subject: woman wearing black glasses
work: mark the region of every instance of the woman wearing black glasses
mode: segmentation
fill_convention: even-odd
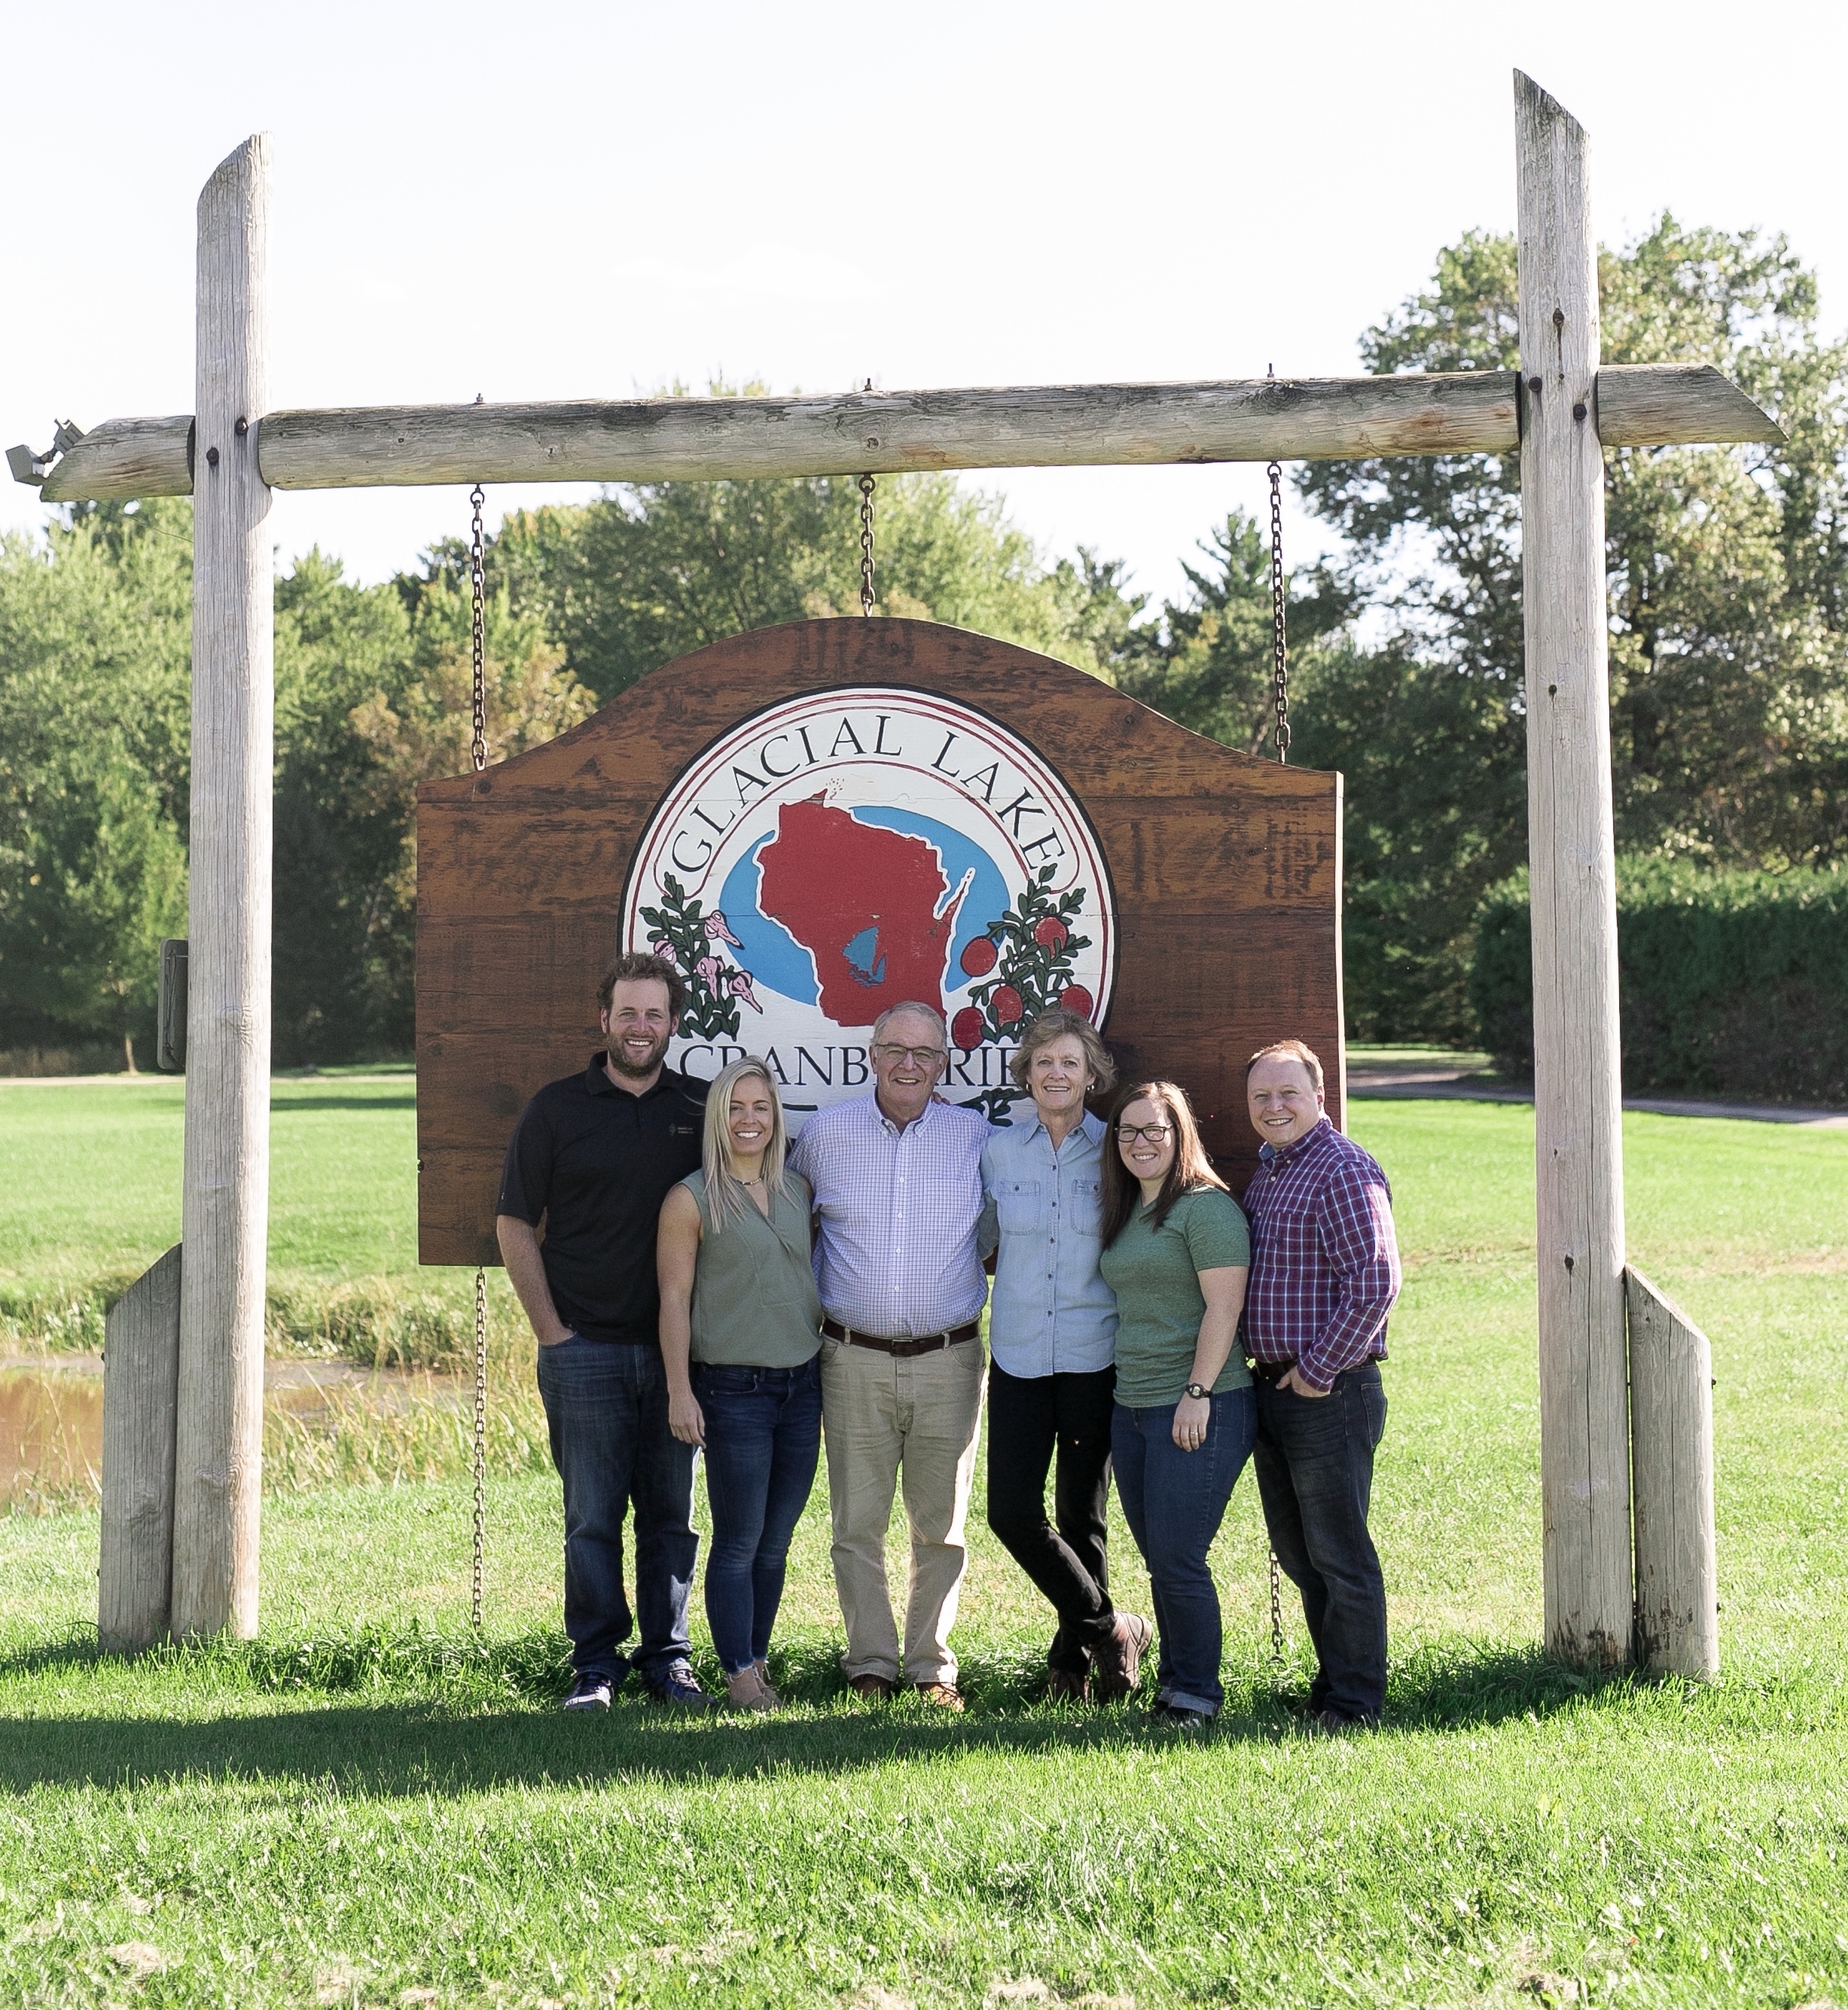
[[[1104,1161],[1103,1276],[1117,1296],[1118,1316],[1111,1456],[1124,1515],[1150,1571],[1160,1652],[1156,1720],[1180,1729],[1199,1729],[1217,1714],[1221,1703],[1221,1613],[1207,1557],[1255,1438],[1255,1401],[1242,1351],[1235,1344],[1251,1260],[1246,1218],[1207,1160],[1185,1093],[1171,1081],[1132,1083],[1118,1096]]]

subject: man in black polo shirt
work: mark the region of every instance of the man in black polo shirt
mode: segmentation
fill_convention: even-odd
[[[691,1525],[694,1449],[672,1436],[658,1328],[656,1241],[658,1216],[667,1191],[701,1164],[705,1084],[663,1066],[685,997],[680,973],[654,954],[623,954],[609,966],[599,985],[600,1025],[609,1043],[583,1073],[547,1084],[525,1106],[508,1147],[496,1216],[503,1259],[538,1341],[538,1381],[548,1419],[551,1451],[563,1482],[566,1520],[564,1609],[577,1676],[566,1709],[606,1708],[632,1662],[657,1700],[698,1708],[711,1703],[688,1666],[688,1603],[698,1540]],[[632,1657],[623,1650],[633,1624],[623,1579],[623,1525],[631,1500],[635,1511],[635,1587],[641,1641]]]

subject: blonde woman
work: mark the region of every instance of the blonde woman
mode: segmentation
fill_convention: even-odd
[[[706,1104],[702,1168],[671,1189],[661,1211],[657,1247],[662,1355],[668,1385],[670,1429],[680,1442],[705,1450],[713,1530],[704,1587],[708,1621],[734,1707],[762,1711],[780,1705],[766,1671],[770,1635],[784,1589],[789,1543],[813,1485],[820,1440],[819,1304],[810,1256],[811,1189],[785,1165],[786,1128],[778,1092],[763,1061],[749,1056],[724,1069],[712,1083]]]

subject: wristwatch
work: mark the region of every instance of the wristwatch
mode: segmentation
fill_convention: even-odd
[[[1196,1400],[1209,1400],[1211,1393],[1207,1387],[1196,1382],[1190,1382],[1185,1387],[1184,1397]]]

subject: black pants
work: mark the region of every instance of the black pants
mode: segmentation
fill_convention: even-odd
[[[1387,1405],[1379,1366],[1370,1360],[1338,1375],[1327,1397],[1307,1398],[1261,1378],[1257,1383],[1257,1433],[1253,1461],[1270,1540],[1282,1569],[1297,1586],[1320,1667],[1309,1698],[1313,1710],[1331,1709],[1352,1719],[1375,1720],[1384,1705],[1387,1668],[1387,1613],[1381,1569],[1367,1526],[1374,1454],[1384,1432]]]
[[[1116,1618],[1107,1589],[1105,1533],[1115,1370],[1023,1378],[991,1363],[988,1397],[988,1518],[990,1529],[1056,1610],[1060,1623],[1047,1653],[1048,1667],[1079,1675],[1086,1672],[1090,1649],[1111,1633]],[[1045,1493],[1056,1451],[1054,1526],[1047,1518]]]

